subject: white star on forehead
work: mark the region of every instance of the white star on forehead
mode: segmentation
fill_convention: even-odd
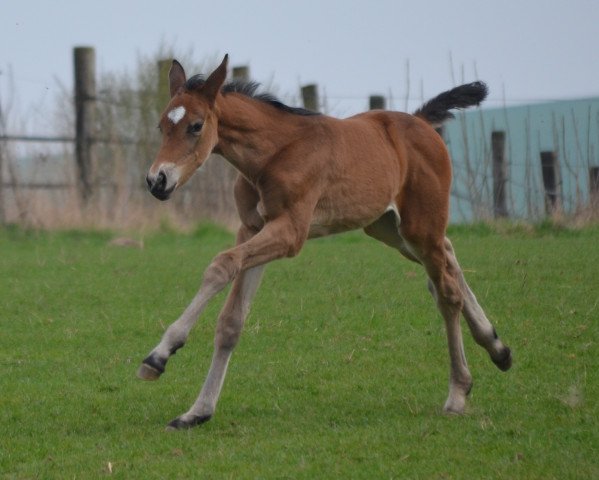
[[[167,115],[167,116],[172,122],[172,123],[176,125],[185,115],[186,111],[184,107],[182,105],[171,110]]]

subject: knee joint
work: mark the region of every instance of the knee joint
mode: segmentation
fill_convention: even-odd
[[[290,258],[298,255],[302,247],[305,240],[298,234],[289,234],[284,239],[285,245],[287,249],[286,255]]]
[[[296,242],[290,242],[289,247],[288,245],[287,257],[291,258],[297,256],[300,251],[302,247],[302,243],[298,241],[294,241]]]
[[[241,331],[241,325],[236,319],[231,317],[232,318],[222,318],[219,322],[215,338],[215,343],[217,347],[227,349],[232,349],[237,345]]]
[[[464,303],[464,296],[461,290],[458,285],[454,280],[449,278],[445,278],[441,286],[438,290],[438,301],[444,304],[449,305],[456,308],[460,311],[463,307]]]
[[[438,298],[438,302],[452,307],[460,311],[462,310],[464,303],[463,297],[462,297],[461,293],[457,292],[447,293],[449,292],[444,292],[444,294]]]
[[[204,281],[215,285],[221,287],[231,282],[240,271],[240,267],[237,263],[233,255],[229,252],[224,252],[216,256],[204,274]]]

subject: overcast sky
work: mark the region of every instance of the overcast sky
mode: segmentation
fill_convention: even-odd
[[[487,106],[500,106],[504,99],[510,104],[566,98],[599,96],[599,58],[597,42],[599,27],[599,0],[303,0],[299,1],[249,0],[205,1],[101,0],[3,1],[0,18],[0,94],[3,105],[13,103],[12,114],[21,121],[15,126],[33,133],[44,132],[55,118],[55,99],[61,87],[72,88],[72,47],[82,45],[96,47],[98,73],[134,71],[138,56],[153,56],[163,44],[199,61],[229,53],[231,65],[249,64],[253,79],[276,86],[276,92],[284,98],[297,94],[300,84],[315,82],[327,96],[327,110],[340,117],[366,110],[368,94],[379,93],[393,98],[392,108],[403,110],[407,93],[410,98],[408,109],[414,109],[423,97],[428,98],[458,83],[479,78],[488,82],[491,92]],[[16,87],[9,88],[11,76]]]

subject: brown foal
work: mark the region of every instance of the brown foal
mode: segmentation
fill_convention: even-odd
[[[477,343],[486,349],[494,363],[503,371],[511,367],[511,353],[498,336],[466,282],[446,233],[452,168],[445,144],[433,127],[454,116],[448,110],[479,104],[487,95],[486,86],[480,82],[459,86],[430,100],[412,115],[398,112],[372,111],[341,120],[286,106],[268,94],[256,94],[257,83],[225,83],[228,56],[206,80],[196,75],[188,80],[181,65],[174,60],[169,74],[171,99],[160,121],[163,143],[146,179],[152,195],[164,201],[191,177],[213,151],[221,155],[240,172],[234,192],[241,223],[236,246],[217,255],[205,271],[199,291],[181,316],[166,330],[158,346],[144,359],[137,376],[151,381],[160,377],[170,356],[185,343],[189,333],[207,303],[230,282],[234,283],[217,322],[213,359],[201,392],[189,411],[169,423],[169,428],[188,428],[206,421],[213,415],[233,349],[237,343],[253,297],[259,285],[264,265],[273,260],[297,255],[307,239],[361,228],[370,236],[394,248],[409,259],[422,265],[428,274],[430,290],[445,321],[450,357],[449,394],[443,410],[462,414],[472,381],[464,353],[459,317],[461,311]]]

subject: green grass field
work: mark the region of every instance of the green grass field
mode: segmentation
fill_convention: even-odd
[[[448,360],[443,324],[426,289],[424,273],[391,250],[357,233],[310,242],[298,258],[270,264],[232,361],[216,415],[209,423],[189,431],[164,432],[166,423],[189,407],[198,393],[211,356],[214,325],[223,295],[214,301],[158,382],[143,383],[134,376],[140,361],[156,345],[165,326],[178,316],[198,288],[202,271],[220,249],[232,245],[233,235],[205,226],[192,234],[157,233],[146,236],[144,250],[109,246],[110,233],[32,233],[14,229],[0,231],[0,479],[181,478],[247,478],[584,479],[599,478],[599,230],[505,229],[501,234],[486,227],[452,229],[451,236],[468,280],[501,336],[514,352],[514,367],[507,373],[500,372],[471,338],[463,322],[467,354],[474,381],[466,416],[446,417],[440,411],[447,394]]]

